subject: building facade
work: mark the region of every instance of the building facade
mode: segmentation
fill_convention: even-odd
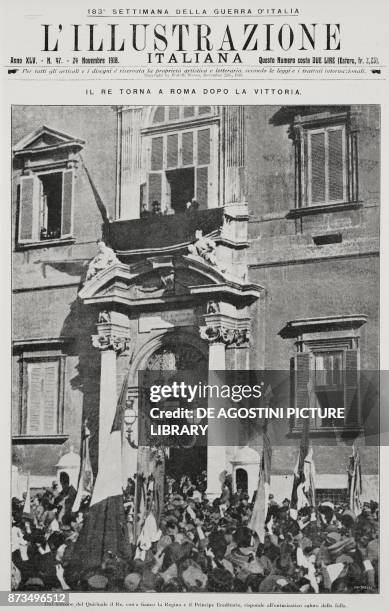
[[[133,424],[126,455],[127,475],[154,473],[157,465],[156,453],[137,442],[137,422],[142,418],[138,379],[139,370],[192,370],[205,379],[215,370],[277,370],[291,373],[290,404],[303,408],[308,380],[312,381],[315,403],[346,408],[345,436],[334,437],[333,424],[313,418],[310,424],[319,496],[339,500],[346,496],[348,459],[352,441],[357,439],[361,454],[364,499],[378,499],[378,448],[367,443],[364,421],[366,395],[360,391],[360,373],[379,369],[379,229],[380,115],[378,106],[185,106],[59,107],[13,107],[13,340],[13,461],[16,484],[28,475],[33,488],[48,486],[66,468],[73,480],[77,480],[81,431],[86,419],[91,432],[90,445],[94,471],[104,459],[104,444],[112,426],[118,395],[124,380],[128,381],[128,404]],[[210,421],[206,448],[170,449],[162,471],[176,475],[206,470],[208,495],[219,495],[225,473],[251,494],[256,487],[262,437],[246,438],[244,445],[222,446],[211,443],[220,433]],[[278,501],[290,495],[302,424],[292,422],[274,434],[271,489]]]

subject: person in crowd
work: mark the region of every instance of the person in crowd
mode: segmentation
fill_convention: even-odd
[[[361,512],[357,517],[345,503],[334,504],[331,500],[324,500],[315,508],[306,507],[299,510],[296,520],[289,515],[290,499],[285,499],[279,504],[271,494],[263,541],[248,527],[253,505],[245,491],[232,492],[228,478],[218,498],[211,501],[206,496],[206,472],[196,476],[185,474],[176,478],[166,477],[164,505],[158,519],[156,536],[148,538],[143,534],[142,555],[134,534],[135,492],[135,477],[128,480],[123,496],[132,553],[129,559],[122,559],[111,553],[106,554],[100,566],[92,571],[82,572],[74,551],[77,539],[87,516],[89,500],[85,500],[76,514],[72,510],[75,492],[66,473],[60,475],[60,491],[55,487],[38,492],[31,500],[31,515],[23,514],[23,501],[12,499],[12,588],[20,590],[57,590],[127,592],[234,592],[257,593],[373,593],[378,591],[379,570],[378,535],[379,506],[375,501],[365,502]],[[138,536],[147,515],[138,511]],[[153,511],[152,495],[146,504],[147,512]]]

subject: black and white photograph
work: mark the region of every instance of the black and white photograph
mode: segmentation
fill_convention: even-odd
[[[12,587],[14,591],[137,593],[217,593],[310,595],[379,593],[379,441],[366,433],[366,416],[379,395],[373,376],[379,369],[380,111],[379,104],[324,105],[12,105],[12,455],[10,516]],[[265,418],[229,420],[236,437],[226,436],[222,419],[177,416],[174,443],[161,433],[169,430],[153,421],[149,437],[140,434],[147,421],[151,397],[144,398],[144,381],[174,382],[189,373],[191,380],[210,389],[219,370],[235,392],[243,391],[244,373],[279,372],[288,380],[285,405],[294,409],[294,417],[275,423],[276,389],[263,384],[260,402],[252,398],[251,406],[268,408]],[[183,397],[166,393],[158,408],[168,417],[190,407]]]

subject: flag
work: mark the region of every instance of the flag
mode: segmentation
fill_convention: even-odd
[[[27,517],[31,516],[31,501],[30,480],[30,472],[28,472],[27,479],[27,485],[26,496],[23,509],[23,515]]]
[[[130,548],[126,518],[124,510],[122,482],[122,462],[123,420],[127,394],[128,380],[128,373],[127,371],[117,403],[115,416],[104,454],[105,460],[98,471],[88,514],[76,544],[73,560],[79,563],[83,571],[101,566],[104,556],[109,552],[123,559],[129,558]]]
[[[90,460],[89,445],[90,431],[87,425],[87,420],[85,420],[83,428],[82,440],[81,459],[80,471],[78,480],[77,493],[72,509],[73,512],[78,512],[83,498],[92,494],[93,486],[93,473]]]
[[[161,531],[158,529],[156,519],[152,510],[148,514],[145,520],[139,536],[137,542],[135,556],[134,558],[144,561],[146,556],[147,551],[151,548],[153,543],[158,541],[162,535]]]
[[[355,441],[352,448],[352,454],[349,459],[348,476],[348,489],[350,510],[357,516],[362,512],[360,497],[362,492],[362,483],[361,466],[359,450],[356,448]]]
[[[93,181],[81,155],[80,154],[80,159],[84,170],[86,174],[92,190],[95,200],[97,206],[102,217],[104,223],[107,223],[109,220],[107,209]]]
[[[267,431],[267,421],[265,421],[263,432],[263,445],[259,472],[258,485],[256,496],[252,513],[248,526],[252,531],[256,532],[261,542],[264,542],[265,526],[266,517],[267,519],[270,480],[272,449],[269,437]],[[268,407],[273,396],[270,385],[269,384],[264,397]]]
[[[310,424],[310,418],[304,419],[303,428],[298,457],[294,471],[294,477],[290,507],[290,516],[296,520],[298,511],[301,507],[308,506],[315,507],[316,503],[315,498],[315,468],[313,458],[313,450],[310,444],[309,436]],[[312,385],[309,381],[307,385],[308,399],[308,408],[313,404]]]

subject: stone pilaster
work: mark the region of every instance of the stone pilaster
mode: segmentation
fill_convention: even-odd
[[[142,159],[142,143],[141,136],[143,107],[139,106],[123,106],[118,111],[118,145],[117,186],[116,209],[116,219],[130,219],[139,218],[140,208],[140,194]]]
[[[224,200],[225,204],[236,203],[240,203],[245,201],[245,119],[245,108],[242,106],[227,106],[223,111],[223,125],[225,157],[224,170]]]
[[[116,365],[117,355],[129,349],[129,343],[128,330],[117,324],[106,321],[97,325],[97,334],[92,336],[92,342],[94,347],[100,350],[101,358],[100,381],[99,418],[99,444],[98,463],[99,469],[105,460],[105,452],[111,431],[112,425],[115,415],[118,394],[117,391],[117,369]]]
[[[218,376],[217,372],[226,369],[226,348],[248,342],[249,334],[248,319],[237,319],[220,312],[213,312],[204,316],[205,325],[199,328],[201,337],[209,342],[209,361],[208,384],[213,385],[220,385],[221,381]],[[223,435],[225,426],[223,420],[210,419],[208,423],[207,468],[207,495],[210,501],[220,496],[227,469],[226,445],[223,445],[223,437],[226,441],[227,436]],[[209,406],[215,407],[215,400],[210,400]]]

